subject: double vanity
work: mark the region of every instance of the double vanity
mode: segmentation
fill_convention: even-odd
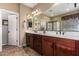
[[[37,16],[32,19],[36,21],[32,21],[34,22],[38,22],[37,23],[33,23],[32,30],[34,31],[26,31],[26,38],[27,42],[26,40],[27,46],[28,46],[35,50],[36,51],[40,54],[44,56],[79,56],[79,13],[73,13],[75,14],[64,15],[50,18],[50,19],[45,18],[47,17],[42,16],[42,19],[41,17],[37,17]],[[41,20],[45,19],[44,20],[44,21]],[[38,16],[40,16],[39,14]]]
[[[46,33],[43,33],[43,31],[33,32],[34,31],[29,32],[31,31],[26,31],[26,40],[27,46],[28,46],[33,49],[41,55],[46,56],[78,56],[79,54],[79,38],[77,34],[79,33],[77,32],[78,33],[69,32],[71,33],[66,33],[63,35],[56,34],[55,32],[51,31],[46,31]],[[74,35],[75,34],[77,35]]]

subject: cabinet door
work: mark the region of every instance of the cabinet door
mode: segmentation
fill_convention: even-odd
[[[29,43],[30,47],[33,48],[33,34],[30,34]]]
[[[42,42],[43,55],[47,56],[51,56],[54,55],[54,48],[52,40],[51,41],[50,37],[43,37]]]
[[[79,56],[79,40],[76,40],[76,46],[75,44],[76,48],[76,55]]]
[[[75,41],[74,40],[66,39],[62,39],[60,37],[56,44],[56,47],[57,51],[56,51],[58,56],[74,56],[75,54]]]
[[[26,42],[27,46],[30,46],[30,39],[29,41],[30,37],[30,34],[28,33],[26,33]]]
[[[57,55],[60,56],[74,56],[75,54],[75,50],[72,48],[61,45],[57,47]]]
[[[42,54],[42,40],[41,35],[36,35],[34,34],[33,45],[33,47],[38,53]]]

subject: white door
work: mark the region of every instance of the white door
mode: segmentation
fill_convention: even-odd
[[[16,41],[18,40],[17,37],[17,16],[15,15],[9,15],[8,18],[8,32],[9,30],[8,35],[8,45],[17,45],[18,42]]]

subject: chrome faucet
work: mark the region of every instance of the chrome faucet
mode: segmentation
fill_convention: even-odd
[[[56,30],[56,34],[60,34],[61,36],[61,30],[57,31]]]
[[[61,30],[57,31],[56,30],[56,34],[64,35],[64,30],[62,33]]]

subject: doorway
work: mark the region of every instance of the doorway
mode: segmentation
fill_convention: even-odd
[[[6,10],[2,9],[1,11],[2,23],[2,50],[5,49],[6,46],[19,46],[19,17],[18,13]],[[3,47],[4,47],[4,48],[3,49]]]

